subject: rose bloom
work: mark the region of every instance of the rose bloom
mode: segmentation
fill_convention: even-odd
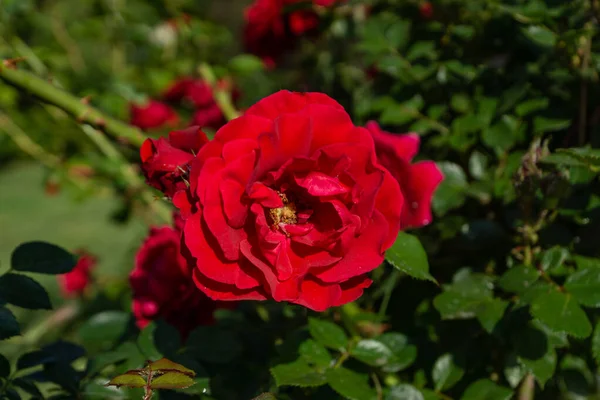
[[[147,139],[143,144],[140,151],[143,172],[149,185],[163,192],[166,196],[170,198],[178,191],[187,188],[186,177],[189,171],[189,164],[200,149],[208,140],[205,134],[196,126],[182,130],[170,132],[168,138],[151,139]]]
[[[198,288],[215,300],[274,300],[296,303],[318,311],[356,300],[371,283],[368,273],[383,262],[385,250],[393,244],[403,221],[404,197],[411,198],[412,185],[403,186],[377,158],[373,137],[367,129],[354,126],[344,108],[324,94],[281,91],[262,100],[247,110],[243,116],[231,121],[217,131],[214,140],[204,144],[189,164],[188,187],[175,192],[173,201],[185,217],[184,242],[187,250],[194,259],[193,278]]]
[[[95,267],[97,263],[97,258],[84,250],[77,250],[75,253],[79,258],[74,268],[69,272],[58,276],[57,278],[63,296],[67,298],[81,296],[89,286],[92,280],[92,271]]]
[[[379,162],[390,171],[399,184],[404,197],[403,209],[401,220],[401,229],[410,228],[417,228],[430,223],[432,219],[431,210],[431,201],[435,190],[443,179],[443,175],[434,162],[430,161],[420,161],[411,165],[411,161],[418,152],[420,141],[419,135],[413,133],[397,135],[382,131],[376,121],[370,121],[365,126],[372,136]]]
[[[141,129],[146,130],[154,128],[159,128],[168,125],[172,126],[176,125],[179,119],[175,111],[165,104],[155,100],[151,100],[143,105],[130,104],[130,124],[136,126]]]
[[[135,261],[135,268],[131,273],[129,278],[133,293],[133,311],[138,327],[143,329],[151,320],[162,318],[179,330],[184,338],[196,327],[213,323],[213,313],[216,308],[224,306],[210,299],[196,288],[191,277],[191,269],[186,259],[181,253],[181,220],[175,217],[175,228],[168,226],[151,228],[148,236],[137,253]]]
[[[319,21],[318,16],[310,6],[332,7],[338,0],[315,0],[311,1],[299,0],[255,0],[255,2],[247,8],[245,14],[244,43],[247,51],[262,58],[268,67],[274,66],[276,61],[285,51],[294,46],[297,37],[312,32],[318,27]],[[288,13],[285,12],[287,7],[305,2],[308,8],[299,9]]]

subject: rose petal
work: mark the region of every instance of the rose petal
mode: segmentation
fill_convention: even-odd
[[[338,302],[342,294],[342,291],[339,284],[325,284],[315,279],[308,277],[303,280],[301,285],[300,296],[295,302],[296,303],[304,306],[318,312],[324,311]]]
[[[408,173],[402,175],[400,181],[401,189],[405,196],[405,201],[401,221],[401,228],[411,227],[415,228],[429,224],[432,220],[431,209],[431,203],[434,191],[443,179],[443,175],[435,163],[431,161],[422,161],[410,166]]]
[[[193,280],[197,288],[199,289],[210,298],[214,300],[224,301],[247,300],[256,300],[254,301],[266,300],[266,296],[259,287],[245,290],[240,289],[233,285],[229,285],[211,280],[202,274],[199,270],[195,270],[193,274]]]

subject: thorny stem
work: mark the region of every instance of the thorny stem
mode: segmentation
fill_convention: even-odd
[[[218,84],[216,77],[212,69],[209,65],[203,63],[199,67],[199,72],[204,81],[211,87],[215,101],[223,113],[227,120],[231,120],[241,116],[233,104],[230,91]]]
[[[0,111],[0,130],[6,133],[17,145],[21,150],[50,168],[55,168],[60,166],[60,159],[56,156],[47,152],[40,146],[36,143],[18,126],[6,115]]]
[[[141,146],[145,138],[140,130],[127,124],[107,116],[74,96],[56,87],[50,83],[28,72],[11,68],[9,61],[5,60],[0,67],[0,79],[12,85],[37,97],[44,102],[51,104],[63,110],[77,119],[79,122],[88,124],[107,133],[117,139],[126,141],[136,146]]]

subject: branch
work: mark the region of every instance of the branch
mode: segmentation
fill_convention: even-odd
[[[240,116],[240,113],[238,112],[233,104],[230,91],[220,86],[211,67],[206,64],[201,64],[199,68],[199,72],[204,81],[211,87],[215,101],[223,113],[227,120],[231,120]]]
[[[44,102],[51,104],[63,110],[77,119],[78,122],[89,124],[98,129],[103,131],[117,139],[124,140],[136,146],[141,146],[145,138],[141,131],[127,124],[107,116],[74,96],[54,86],[50,83],[28,72],[11,68],[11,62],[6,59],[0,67],[0,79],[12,85],[37,97]]]

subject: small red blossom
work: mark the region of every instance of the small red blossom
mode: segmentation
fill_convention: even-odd
[[[411,161],[418,151],[420,142],[419,136],[413,133],[397,135],[383,131],[375,121],[370,121],[365,126],[372,136],[379,162],[388,169],[399,184],[404,200],[401,222],[401,228],[417,228],[428,224],[432,221],[431,208],[431,203],[434,191],[443,179],[443,175],[434,162],[430,161],[422,161],[412,164]]]
[[[434,10],[433,6],[430,1],[425,1],[419,5],[419,12],[422,18],[426,19],[427,20],[431,19],[433,16]]]
[[[74,253],[79,256],[78,260],[74,268],[69,272],[58,276],[58,281],[62,294],[65,298],[76,297],[83,295],[85,291],[89,286],[92,280],[92,272],[97,263],[97,258],[84,250],[78,250]]]
[[[168,139],[160,138],[157,140],[149,138],[142,145],[140,152],[142,164],[142,169],[149,185],[161,191],[170,198],[174,196],[177,191],[186,189],[186,177],[188,173],[189,163],[193,160],[194,156],[208,140],[203,131],[197,125],[183,130],[169,132]]]
[[[161,102],[155,100],[151,100],[144,105],[130,104],[130,124],[145,130],[167,126],[175,126],[179,120],[176,112],[167,105]]]
[[[233,304],[221,304],[210,299],[196,288],[191,277],[192,272],[187,260],[181,253],[181,219],[175,217],[175,228],[168,226],[150,228],[149,235],[140,248],[136,256],[135,267],[129,278],[133,293],[133,301],[132,308],[138,327],[142,328],[155,319],[162,318],[178,329],[184,338],[196,327],[213,323],[213,313],[215,309],[225,307],[230,308]]]

